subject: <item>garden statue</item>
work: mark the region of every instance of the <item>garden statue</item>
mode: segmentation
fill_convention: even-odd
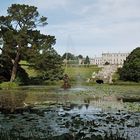
[[[62,88],[66,89],[71,88],[71,85],[69,83],[69,78],[67,74],[65,74],[63,78],[64,83],[62,87]]]

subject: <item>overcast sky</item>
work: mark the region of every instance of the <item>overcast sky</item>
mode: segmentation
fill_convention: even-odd
[[[48,17],[48,25],[40,30],[47,34],[55,35],[57,41],[54,47],[60,55],[67,51],[75,54],[76,55],[81,54],[85,56],[87,55],[91,57],[100,56],[102,52],[130,52],[136,47],[140,46],[140,0],[1,0],[0,9],[0,15],[6,14],[6,11],[9,6],[14,3],[22,3],[37,6],[40,14],[44,16]]]

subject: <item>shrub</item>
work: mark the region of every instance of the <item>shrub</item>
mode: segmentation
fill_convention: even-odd
[[[135,49],[134,49],[126,59],[126,61],[125,61],[123,66],[122,69],[119,70],[120,78],[120,80],[129,81],[139,82],[140,80],[140,47],[139,47]]]
[[[29,78],[27,73],[23,68],[19,67],[18,66],[18,70],[16,78],[14,82],[18,84],[19,85],[27,85],[29,82]]]
[[[18,87],[18,86],[19,85],[14,82],[4,82],[0,84],[0,88],[3,89],[12,89]]]

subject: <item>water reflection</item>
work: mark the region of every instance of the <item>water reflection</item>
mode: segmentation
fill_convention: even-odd
[[[107,111],[112,111],[123,110],[123,109],[127,110],[122,100],[116,100],[118,99],[114,96],[110,94],[106,95],[105,96],[99,93],[100,94],[94,94],[94,92],[96,92],[95,88],[87,87],[74,87],[70,89],[66,90],[59,89],[52,87],[48,89],[46,88],[48,87],[36,87],[32,86],[34,87],[23,87],[22,89],[18,90],[8,91],[10,90],[0,90],[0,109],[6,109],[12,112],[17,109],[23,108],[26,106],[42,106],[46,108],[51,105],[55,106],[59,105],[66,106],[63,108],[68,110],[72,109],[78,110],[82,112],[84,111],[88,112],[98,109],[98,110]],[[132,109],[131,105],[129,108]],[[140,105],[136,105],[138,106],[137,109]]]
[[[27,94],[20,91],[21,92],[17,91],[12,92],[14,91],[2,91],[4,92],[0,93],[0,111],[5,112],[9,112],[11,113],[15,111],[15,110],[19,110],[25,107],[26,103],[25,105],[25,102],[24,102],[27,96]]]
[[[87,104],[87,102],[83,104],[75,104],[63,105],[62,108],[61,106],[59,111],[62,113],[62,112],[66,112],[72,114],[91,114],[103,111],[108,112],[114,112],[120,110],[124,109],[123,108],[123,106],[122,102],[116,101],[117,102],[111,101],[113,102],[107,102],[100,99],[98,100],[89,100]]]
[[[54,106],[43,109],[41,108],[36,109],[36,113],[34,110],[34,113],[29,113],[25,112],[21,115],[22,114],[10,114],[5,117],[3,114],[0,114],[0,120],[1,118],[0,124],[4,131],[2,134],[6,132],[9,137],[11,137],[11,131],[15,133],[15,134],[19,134],[21,135],[16,135],[14,136],[18,138],[21,137],[25,139],[28,139],[32,137],[32,136],[37,139],[47,139],[50,135],[51,139],[52,140],[56,136],[60,136],[67,133],[68,134],[72,134],[74,140],[78,136],[80,131],[81,132],[86,136],[90,136],[89,140],[93,139],[92,135],[102,135],[102,139],[101,140],[105,139],[105,135],[107,134],[110,139],[115,136],[119,138],[124,138],[124,140],[128,140],[128,134],[131,139],[133,135],[134,136],[135,136],[134,140],[138,138],[140,133],[139,117],[139,113],[135,113],[119,112],[109,113],[103,112],[101,108],[93,108],[95,107],[85,104],[81,105],[75,104],[73,104],[69,106]],[[130,136],[129,134],[131,132]]]
[[[65,110],[67,106],[67,109],[75,111],[79,111],[79,113],[88,112],[88,111],[90,112],[96,110],[108,111],[119,110],[123,109],[123,104],[121,100],[117,100],[116,97],[99,97],[87,96],[83,94],[82,96],[77,94],[60,94],[49,92],[51,93],[41,92],[36,93],[38,92],[33,93],[29,90],[17,90],[13,91],[1,91],[0,94],[0,109],[2,110],[6,109],[10,111],[10,112],[14,112],[17,109],[23,108],[26,106],[30,105],[34,106],[43,105],[43,106],[45,105],[47,106],[61,104],[66,107],[64,108]]]
[[[96,98],[92,96],[83,95],[83,96],[76,94],[54,94],[50,93],[46,94],[45,92],[41,93],[39,92],[32,94],[31,91],[15,91],[1,91],[0,96],[0,103],[1,109],[8,108],[12,112],[18,108],[23,108],[25,103],[30,104],[31,102],[34,106],[30,112],[26,110],[21,114],[9,114],[5,115],[0,112],[0,125],[4,131],[0,133],[4,133],[4,136],[6,136],[5,133],[11,138],[11,130],[17,135],[12,139],[19,138],[18,133],[22,138],[27,139],[33,136],[34,138],[39,139],[46,139],[51,136],[51,140],[56,136],[60,136],[66,134],[72,135],[73,139],[77,138],[81,132],[86,136],[90,136],[90,139],[92,140],[94,134],[94,139],[96,139],[95,136],[102,136],[103,140],[106,134],[112,136],[118,135],[123,138],[127,137],[123,135],[124,133],[129,134],[131,131],[135,139],[139,137],[140,127],[139,113],[122,112],[117,110],[123,110],[123,104],[121,100],[118,101],[115,97],[112,96],[108,97]],[[5,138],[0,136],[0,139]],[[131,135],[129,137],[132,138]]]
[[[71,107],[70,105],[70,108],[66,107],[68,108],[64,107],[61,107],[59,110],[61,113],[64,112],[71,114],[82,114],[80,115],[85,114],[93,114],[93,113],[102,111],[102,109],[101,108],[97,108],[89,105],[90,104],[87,104],[83,105],[75,105]]]

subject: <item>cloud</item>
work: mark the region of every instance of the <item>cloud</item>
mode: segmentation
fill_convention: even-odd
[[[140,30],[140,12],[139,5],[140,7],[140,2],[136,1],[137,0],[132,1],[128,0],[120,0],[116,1],[112,0],[106,0],[102,1],[99,1],[95,3],[88,5],[82,6],[80,7],[84,7],[83,10],[80,9],[74,12],[83,17],[79,19],[78,20],[73,22],[69,22],[65,27],[69,29],[68,32],[70,32],[75,40],[77,47],[79,43],[79,48],[83,46],[84,46],[90,53],[92,49],[93,51],[97,48],[95,47],[101,48],[101,50],[116,51],[130,51],[134,48],[138,46],[139,42]],[[65,29],[64,31],[67,31],[66,28]],[[78,11],[82,11],[83,12],[78,12]]]
[[[22,1],[17,1],[17,3],[21,2],[19,3],[25,3],[31,5],[37,6],[40,10],[53,10],[59,8],[64,8],[69,2],[69,0],[26,0]]]
[[[73,45],[77,51],[82,54],[93,56],[97,53],[104,51],[130,51],[134,48],[137,47],[140,42],[139,38],[140,34],[140,0],[23,0],[17,0],[17,3],[21,3],[33,5],[37,6],[41,14],[48,17],[48,24],[45,28],[41,28],[41,31],[48,34],[55,35],[57,40],[57,43],[55,47],[60,53],[64,53],[66,49],[67,45],[67,41],[71,36],[71,45]]]

